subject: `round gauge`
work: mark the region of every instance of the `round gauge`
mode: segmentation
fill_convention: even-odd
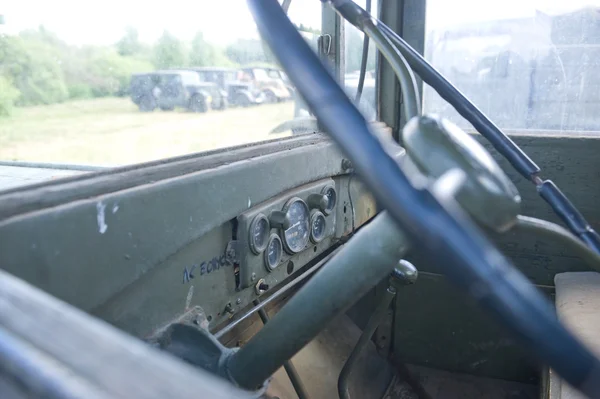
[[[256,216],[252,221],[250,225],[249,232],[249,242],[252,252],[258,255],[265,250],[269,238],[269,234],[270,230],[269,222],[265,215],[261,213]]]
[[[309,237],[309,209],[306,203],[302,200],[298,198],[292,198],[284,207],[283,211],[287,222],[288,228],[283,231],[283,243],[286,251],[292,254],[302,251],[308,243]]]
[[[322,211],[327,215],[329,215],[333,210],[336,204],[337,200],[337,194],[334,187],[332,186],[328,186],[323,189],[322,194],[326,195],[327,201],[327,205],[325,209]]]
[[[265,264],[268,270],[270,271],[276,268],[279,264],[282,258],[283,251],[282,242],[277,234],[272,234],[269,239],[267,247],[264,256]]]
[[[318,211],[314,211],[311,216],[310,229],[311,229],[310,234],[310,238],[312,242],[316,244],[322,240],[325,236],[326,224],[326,220],[324,214]]]

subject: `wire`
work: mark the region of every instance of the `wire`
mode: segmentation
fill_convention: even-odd
[[[363,90],[366,74],[366,70],[368,58],[369,42],[369,36],[363,33],[363,44],[361,62],[360,72],[355,101],[356,104],[360,104],[360,101]],[[369,14],[371,11],[371,0],[366,0],[366,10]]]
[[[394,159],[388,155],[377,137],[370,132],[368,123],[288,19],[276,0],[247,0],[261,34],[321,124],[350,160],[364,182],[408,236],[427,262],[443,265],[447,277],[479,304],[492,312],[532,354],[544,363],[549,365],[567,382],[589,396],[596,397],[600,394],[600,361],[561,325],[547,299],[533,287],[524,275],[512,266],[475,226],[455,203],[440,204],[430,191],[413,187]]]
[[[515,230],[533,234],[557,241],[568,246],[574,253],[580,257],[593,269],[600,271],[600,256],[583,243],[567,230],[557,224],[536,218],[519,215],[517,218],[517,222],[513,229]]]

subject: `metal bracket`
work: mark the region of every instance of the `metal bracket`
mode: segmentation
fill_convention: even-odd
[[[331,54],[331,50],[333,39],[331,35],[330,34],[326,34],[318,37],[318,43],[319,55],[322,56],[328,56]]]

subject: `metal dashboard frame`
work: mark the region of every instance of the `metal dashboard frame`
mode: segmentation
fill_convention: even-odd
[[[190,307],[201,305],[212,318],[211,327],[231,316],[223,311],[230,302],[234,314],[255,299],[254,286],[236,292],[233,269],[223,260],[226,243],[232,238],[232,221],[250,208],[288,191],[309,183],[334,177],[339,181],[336,232],[348,233],[350,214],[355,215],[355,225],[359,226],[376,213],[374,201],[356,179],[348,178],[349,171],[341,166],[344,158],[336,146],[323,135],[313,134],[183,157],[177,159],[89,174],[0,193],[0,263],[3,269],[72,304],[138,336],[147,335]],[[204,276],[201,268],[191,269],[206,262]],[[350,193],[353,201],[352,209],[348,206]],[[346,216],[339,213],[347,208]]]

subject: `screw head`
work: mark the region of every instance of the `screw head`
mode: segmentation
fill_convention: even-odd
[[[256,279],[256,274],[254,273],[252,273],[251,277],[251,281],[255,281]]]
[[[240,305],[238,304],[241,304],[242,300],[241,302],[241,298],[237,298],[236,303],[236,304]]]
[[[345,171],[351,169],[352,169],[352,163],[351,161],[347,159],[343,159],[341,165],[343,170]]]

